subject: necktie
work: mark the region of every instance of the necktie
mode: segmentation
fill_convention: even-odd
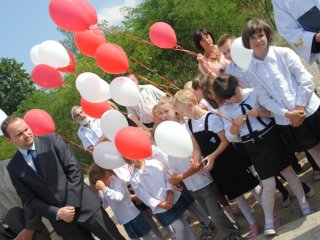
[[[42,174],[39,162],[36,151],[34,150],[29,149],[28,151],[28,155],[30,154],[32,158],[33,162],[37,172],[41,177],[42,175]]]

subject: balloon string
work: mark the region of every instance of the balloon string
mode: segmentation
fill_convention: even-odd
[[[91,153],[93,152],[89,150],[85,150],[82,145],[80,145],[70,140],[63,136],[64,135],[59,134],[61,137],[63,139],[67,142],[83,150],[84,151]]]
[[[173,49],[173,50],[180,51],[184,52],[190,55],[197,56],[198,53],[185,49],[178,45],[176,45]]]
[[[131,70],[130,69],[129,73],[132,73],[140,78],[141,78],[145,81],[150,83],[158,88],[162,90],[169,95],[172,96],[172,94],[161,86],[161,85],[148,79],[143,76],[138,74]],[[165,87],[167,87],[166,85]]]
[[[130,58],[143,67],[151,72],[155,74],[160,78],[174,87],[171,87],[178,90],[181,89],[172,82],[159,74],[154,70],[148,67],[141,62],[137,59],[131,56],[130,57]]]

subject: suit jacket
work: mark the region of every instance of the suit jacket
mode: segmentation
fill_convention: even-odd
[[[56,134],[50,134],[34,138],[35,147],[39,163],[43,177],[33,170],[26,162],[21,153],[18,150],[7,167],[11,180],[24,204],[32,210],[36,214],[48,218],[58,234],[64,234],[73,231],[73,227],[78,222],[84,222],[90,218],[101,206],[99,198],[84,182],[82,171],[79,162],[63,140]],[[72,206],[76,208],[76,213],[75,220],[71,223],[67,223],[61,220],[57,221],[56,216],[58,209],[65,206]]]

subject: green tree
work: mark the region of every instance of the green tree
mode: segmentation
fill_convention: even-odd
[[[11,115],[16,110],[18,105],[35,89],[31,80],[30,75],[26,71],[26,70],[22,68],[23,64],[19,63],[14,59],[5,58],[1,58],[0,61],[0,107],[7,115]]]

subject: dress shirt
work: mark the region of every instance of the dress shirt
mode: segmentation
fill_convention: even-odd
[[[151,159],[147,159],[145,162],[145,168],[143,169],[133,168],[130,182],[132,187],[139,199],[149,206],[154,214],[161,213],[167,211],[167,209],[164,209],[157,206],[161,201],[165,201],[167,198],[167,190],[173,190],[174,194],[174,203],[176,203],[182,193],[174,191],[172,185],[167,181],[170,176],[166,170],[162,166],[158,160]]]
[[[242,115],[243,115],[241,108],[240,103],[235,103],[233,104],[225,104],[219,109],[221,113],[222,114],[233,120],[234,119]],[[243,102],[249,105],[254,109],[260,108],[262,107],[258,101],[258,98],[255,92],[251,89],[243,89],[243,97],[242,102]],[[229,121],[224,121],[225,127],[225,132],[228,132],[228,135],[232,143],[233,142],[238,142],[239,137],[245,136],[245,135],[249,134],[249,130],[245,122],[243,125],[239,126],[239,135],[234,135],[230,133],[230,129],[232,125],[233,124]],[[251,125],[253,131],[260,131],[264,129],[265,128],[256,118],[252,117],[249,116],[248,118]],[[267,124],[271,122],[271,118],[265,118],[261,117],[262,121],[266,123]]]
[[[84,148],[85,149],[87,149],[90,145],[94,145],[93,146],[97,143],[99,139],[102,135],[102,133],[99,119],[96,119],[90,118],[90,123],[89,121],[90,127],[85,126],[81,125],[78,130],[78,135],[81,141]]]
[[[110,185],[109,187],[102,190],[103,196],[103,201],[106,201],[108,203],[116,217],[119,223],[123,225],[129,222],[138,216],[140,212],[135,206],[132,202],[131,199],[130,194],[124,181],[114,176],[112,176],[110,180]]]
[[[294,110],[296,105],[304,106],[307,114],[307,117],[313,114],[318,108],[320,104],[320,99],[314,94],[314,85],[312,75],[307,71],[294,51],[288,48],[270,46],[267,56],[262,60],[257,59],[254,55],[247,71],[252,87],[259,97],[260,104],[273,113],[277,124],[282,125],[289,125],[290,121],[285,116],[285,112]]]
[[[28,150],[29,150],[28,148],[27,150],[18,148],[18,149],[22,155],[27,164],[35,171],[36,171],[36,169],[33,161],[32,156],[31,154],[28,154]],[[30,150],[34,150],[35,152],[35,144],[33,143],[31,147],[30,146]]]
[[[164,97],[166,94],[154,86],[149,84],[147,85],[140,85],[138,86],[140,94],[140,97],[139,104],[136,106],[127,107],[127,111],[129,114],[133,114],[139,117],[140,121],[143,123],[152,123],[153,121],[152,110],[154,106],[158,103],[160,99]]]
[[[226,69],[226,73],[230,75],[235,76],[239,81],[242,88],[249,88],[251,87],[250,80],[249,80],[247,75],[246,74],[246,70],[245,70],[241,68],[232,61],[227,65]]]

